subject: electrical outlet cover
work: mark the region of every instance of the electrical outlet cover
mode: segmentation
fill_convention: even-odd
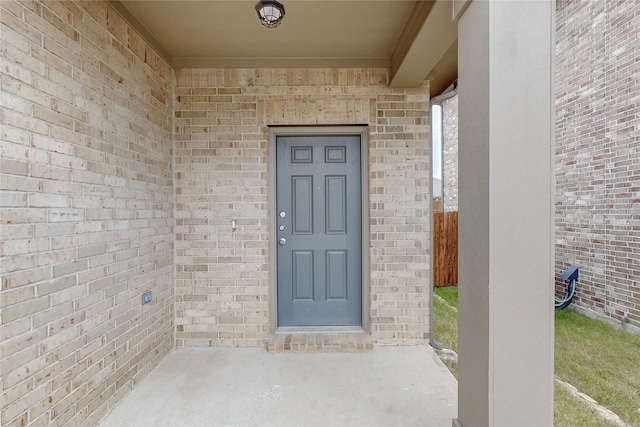
[[[145,304],[151,302],[152,298],[152,295],[150,290],[142,295],[142,304]]]

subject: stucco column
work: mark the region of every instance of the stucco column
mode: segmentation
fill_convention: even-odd
[[[454,14],[458,14],[459,58],[459,335],[459,416],[453,425],[472,426],[483,425],[540,426],[553,424],[553,199],[554,102],[553,71],[555,17],[555,1],[475,1],[454,3]]]

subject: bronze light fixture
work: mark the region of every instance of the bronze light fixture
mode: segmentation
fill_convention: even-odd
[[[257,12],[259,18],[262,24],[263,25],[269,28],[274,28],[278,26],[282,21],[285,14],[285,10],[283,5],[277,1],[273,0],[262,0],[258,2],[255,8]]]

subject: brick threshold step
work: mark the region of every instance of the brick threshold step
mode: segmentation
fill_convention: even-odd
[[[309,332],[277,332],[271,335],[267,344],[267,350],[270,352],[292,351],[297,352],[313,352],[317,351],[328,352],[348,352],[369,351],[373,349],[373,345],[370,335],[363,331],[347,332],[325,331],[311,331]]]

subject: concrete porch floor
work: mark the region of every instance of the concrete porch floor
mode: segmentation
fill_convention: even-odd
[[[430,346],[377,346],[367,352],[268,352],[263,348],[176,348],[145,378],[100,422],[99,427],[122,426],[356,426],[452,426],[452,418],[457,418],[457,382]]]

